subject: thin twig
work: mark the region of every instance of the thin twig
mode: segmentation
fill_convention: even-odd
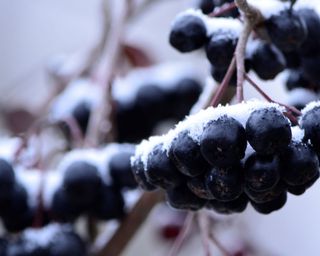
[[[243,14],[244,25],[243,30],[240,35],[236,48],[235,54],[236,58],[237,74],[237,101],[241,103],[244,99],[243,92],[243,85],[245,78],[244,79],[245,71],[245,56],[246,46],[250,35],[255,25],[262,20],[262,15],[260,11],[256,8],[249,4],[248,4],[246,0],[235,0],[236,5]]]
[[[268,102],[275,103],[282,106],[286,108],[287,112],[285,113],[284,114],[289,118],[291,122],[297,125],[298,125],[298,121],[297,118],[291,113],[294,113],[299,116],[301,115],[301,112],[294,107],[275,101],[268,96],[254,81],[245,74],[245,79],[265,98]]]
[[[210,229],[209,231],[210,225],[210,221],[207,214],[203,211],[198,213],[198,222],[200,230],[201,236],[201,241],[202,241],[205,254],[205,256],[209,256],[211,255],[210,250],[210,242],[209,237]]]
[[[235,3],[233,2],[231,3],[227,3],[218,8],[214,8],[216,9],[211,13],[207,15],[210,17],[217,17],[222,15],[228,12],[233,10],[237,7]]]
[[[302,114],[301,111],[300,111],[296,108],[292,106],[287,105],[283,103],[278,102],[274,100],[265,93],[258,84],[251,79],[246,73],[245,75],[245,79],[261,94],[267,101],[278,104],[284,107],[288,110],[299,116],[303,115]]]
[[[219,88],[216,92],[210,104],[211,106],[216,107],[220,102],[222,98],[228,87],[230,81],[235,70],[236,66],[236,62],[235,58],[233,58],[230,64],[226,74],[222,82],[219,86]]]
[[[129,242],[146,219],[149,213],[157,203],[162,201],[164,197],[162,191],[158,190],[153,192],[146,192],[143,194],[130,212],[122,222],[110,240],[101,248],[92,248],[92,255],[101,256],[117,256],[121,254]]]
[[[187,238],[190,233],[194,219],[194,214],[193,212],[189,212],[186,217],[183,227],[175,241],[168,255],[169,256],[177,256],[184,242]]]
[[[219,249],[223,256],[231,256],[231,255],[226,249],[215,236],[213,233],[212,229],[209,233],[209,238],[214,245]]]
[[[105,49],[101,57],[100,62],[94,75],[94,78],[101,87],[101,100],[99,106],[93,111],[89,121],[87,134],[85,141],[87,145],[97,145],[101,137],[106,137],[110,129],[108,131],[107,129],[103,130],[104,128],[113,126],[110,122],[106,125],[108,112],[111,105],[109,101],[110,97],[108,95],[111,91],[109,87],[111,86],[112,82],[111,80],[115,70],[115,66],[118,61],[120,54],[121,46],[122,34],[130,9],[126,0],[113,1],[117,10],[113,12],[113,16],[110,31],[108,43],[105,47]]]

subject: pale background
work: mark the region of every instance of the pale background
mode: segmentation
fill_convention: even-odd
[[[32,111],[37,109],[50,87],[45,76],[45,65],[51,57],[61,54],[71,54],[88,46],[95,38],[99,29],[100,14],[99,9],[100,0],[0,0],[0,106],[7,106],[18,103]],[[300,197],[289,196],[286,206],[280,211],[267,216],[257,214],[250,208],[243,214],[236,217],[233,230],[237,234],[256,242],[259,248],[264,248],[260,255],[279,255],[283,256],[320,255],[320,188],[319,182],[304,195]],[[199,69],[208,70],[207,64],[202,54],[198,53],[183,55],[178,53],[168,45],[168,34],[171,21],[179,11],[183,10],[188,6],[190,1],[176,0],[161,0],[153,5],[127,29],[127,37],[129,41],[142,43],[158,61],[181,60],[192,61]],[[132,242],[123,255],[166,255],[170,244],[160,240],[155,230],[154,222],[148,221],[139,234]],[[275,81],[267,83],[263,87],[276,99],[286,100],[281,77]],[[199,236],[195,236],[182,251],[181,255],[201,255],[202,249],[199,242]],[[251,90],[246,90],[246,96],[250,98],[253,94]]]

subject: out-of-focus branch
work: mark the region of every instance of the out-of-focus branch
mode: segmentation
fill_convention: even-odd
[[[111,239],[107,242],[103,248],[97,248],[93,250],[92,254],[96,256],[116,256],[120,255],[146,219],[150,212],[157,203],[163,201],[164,196],[162,191],[158,190],[153,192],[146,192],[142,195],[138,201],[128,214],[125,219],[123,219],[119,227],[114,234]]]
[[[86,140],[86,145],[97,145],[102,138],[111,137],[107,135],[111,130],[112,124],[107,116],[112,112],[112,104],[109,100],[113,98],[110,97],[112,82],[112,78],[114,74],[117,62],[118,62],[121,50],[121,45],[122,35],[130,9],[129,2],[125,0],[118,0],[112,2],[113,11],[110,13],[111,17],[111,24],[107,42],[99,62],[93,75],[94,78],[101,88],[101,93],[100,104],[94,109],[90,118]]]

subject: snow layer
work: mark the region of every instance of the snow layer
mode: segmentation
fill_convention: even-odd
[[[111,179],[110,174],[106,171],[106,167],[107,165],[103,156],[100,149],[78,149],[70,152],[66,154],[59,164],[57,170],[63,175],[68,167],[73,163],[77,161],[84,161],[96,167],[103,180],[106,184],[111,184]]]
[[[114,99],[120,102],[128,104],[133,104],[137,94],[138,90],[142,87],[152,85],[158,86],[166,90],[174,90],[174,86],[181,80],[185,78],[190,78],[196,80],[202,84],[203,80],[202,75],[193,65],[180,62],[169,62],[146,68],[139,68],[135,69],[128,74],[124,77],[117,77],[114,82],[112,88],[112,94]]]
[[[234,37],[238,37],[242,29],[242,26],[241,21],[237,20],[239,19],[228,18],[218,17],[220,18],[210,17],[209,17],[201,12],[201,10],[189,9],[186,10],[178,14],[172,23],[172,27],[174,24],[178,22],[186,16],[192,15],[200,18],[204,23],[207,31],[207,35],[208,37],[212,35],[212,34],[222,30],[222,31],[230,33],[230,36]]]
[[[201,135],[207,123],[219,119],[222,115],[227,115],[237,120],[244,126],[250,115],[253,111],[264,108],[275,108],[282,112],[285,110],[284,107],[274,103],[270,103],[257,100],[252,100],[247,102],[229,106],[230,105],[215,107],[217,108],[210,107],[204,110],[201,110],[197,113],[193,115],[187,116],[186,119],[178,123],[175,128],[171,130],[166,134],[162,136],[153,136],[148,139],[141,142],[136,148],[135,157],[131,158],[132,163],[136,158],[141,158],[145,169],[147,169],[148,156],[155,146],[161,144],[164,151],[168,152],[169,149],[174,138],[176,138],[180,132],[187,130],[189,135],[192,139],[198,143],[200,142]]]
[[[60,120],[70,116],[75,107],[81,102],[86,102],[89,106],[94,107],[98,105],[101,99],[102,94],[100,91],[100,87],[95,84],[87,79],[79,79],[70,83],[62,93],[56,98],[52,104],[50,112],[50,117],[54,120]]]
[[[36,207],[38,203],[38,198],[40,190],[41,182],[41,175],[40,171],[36,170],[28,170],[22,169],[20,170],[15,172],[17,182],[19,183],[25,187],[28,195],[28,205],[32,207]]]
[[[22,238],[29,242],[30,243],[28,243],[30,247],[34,246],[47,247],[51,242],[54,237],[59,235],[60,233],[72,231],[72,227],[70,225],[66,224],[58,224],[54,223],[56,224],[51,224],[44,227],[40,229],[29,228],[25,230],[22,234]]]
[[[314,108],[319,107],[320,107],[320,101],[313,101],[306,105],[307,106],[303,109],[302,109],[301,113],[302,111],[302,116],[306,114],[308,112]]]

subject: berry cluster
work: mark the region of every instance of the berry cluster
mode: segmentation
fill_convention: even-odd
[[[287,197],[287,191],[299,196],[319,178],[319,163],[317,155],[320,151],[319,139],[320,134],[318,130],[320,117],[320,103],[313,103],[304,110],[301,122],[302,130],[298,127],[291,128],[291,124],[284,114],[285,109],[276,104],[252,101],[247,103],[215,108],[209,108],[189,117],[163,136],[153,137],[137,146],[135,155],[131,160],[133,172],[139,185],[146,190],[161,188],[166,191],[168,203],[173,207],[180,209],[197,210],[204,207],[215,210],[219,213],[227,213],[242,212],[249,202],[260,213],[267,214],[279,209],[285,204]]]
[[[70,256],[84,256],[88,255],[86,251],[86,246],[79,236],[74,232],[70,226],[64,225],[53,224],[40,229],[27,229],[16,237],[12,238],[0,238],[0,255],[3,256]]]
[[[202,83],[197,74],[188,67],[178,65],[166,65],[134,71],[126,77],[116,79],[113,85],[113,97],[115,110],[113,114],[118,142],[132,142],[139,141],[144,138],[151,135],[154,129],[161,121],[169,119],[181,120],[189,111],[198,98],[202,90]],[[91,111],[99,104],[101,94],[98,86],[86,80],[78,80],[70,84],[66,89],[55,101],[52,107],[51,115],[54,120],[63,121],[71,117],[76,121],[83,134],[87,133],[86,132]]]
[[[33,220],[35,209],[30,205],[28,193],[24,184],[19,181],[16,177],[13,167],[6,159],[0,158],[0,215],[4,226],[8,231],[13,232],[19,231],[31,225]]]
[[[82,214],[87,214],[101,220],[119,219],[123,217],[125,213],[124,209],[125,203],[122,192],[125,190],[135,188],[137,185],[132,174],[130,164],[130,158],[134,153],[134,146],[129,144],[111,144],[102,150],[78,150],[72,151],[64,157],[60,165],[58,175],[58,182],[48,187],[45,192],[46,200],[46,205],[50,212],[50,216],[55,220],[65,222],[71,222],[75,220]]]
[[[274,1],[255,1],[251,3],[258,7],[264,17],[264,21],[255,28],[256,32],[255,37],[251,37],[247,45],[245,65],[247,71],[252,70],[263,80],[270,80],[275,78],[278,74],[286,69],[290,70],[287,83],[288,90],[299,87],[307,88],[313,90],[319,90],[320,79],[318,65],[320,59],[319,55],[320,43],[320,17],[316,11],[306,7],[302,4],[298,5],[294,9],[283,3]],[[236,19],[216,18],[218,17],[211,18],[198,11],[188,10],[178,16],[174,22],[171,29],[169,41],[172,46],[181,52],[190,52],[204,47],[207,58],[211,65],[211,72],[212,76],[217,82],[221,82],[225,74],[233,56],[242,26],[240,21]],[[204,10],[210,2],[210,10],[215,6],[214,1],[202,1],[201,8]],[[235,85],[236,81],[235,75],[229,84]],[[207,13],[212,11],[203,11]]]
[[[10,232],[18,232],[33,225],[45,225],[51,221],[66,222],[74,222],[80,215],[87,214],[97,219],[102,220],[120,219],[124,216],[126,203],[123,195],[128,191],[137,187],[137,184],[131,171],[130,161],[130,157],[134,155],[135,146],[130,144],[110,144],[104,148],[97,150],[74,150],[67,154],[62,160],[56,171],[49,171],[44,175],[40,172],[32,170],[26,170],[20,166],[14,166],[8,161],[0,158],[0,216],[6,230]],[[41,217],[39,224],[39,210]]]

